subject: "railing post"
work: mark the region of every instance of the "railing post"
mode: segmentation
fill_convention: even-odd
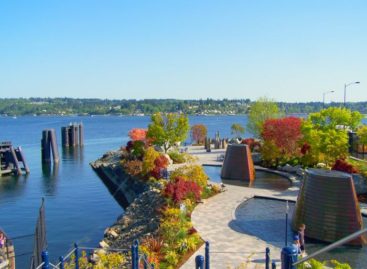
[[[134,240],[135,250],[135,259],[136,269],[140,268],[139,267],[139,244],[138,240]]]
[[[204,269],[204,257],[202,255],[198,255],[197,257],[196,255],[195,262],[195,269]]]
[[[76,243],[74,244],[75,250],[74,249],[75,258],[75,269],[79,269],[79,256],[78,245]]]
[[[62,256],[60,256],[59,259],[60,264],[59,269],[64,269],[64,257]]]
[[[276,269],[276,264],[274,260],[272,263],[272,269]]]
[[[298,252],[296,247],[292,246],[287,246],[289,247],[284,247],[281,252],[281,269],[296,269],[296,266],[292,265],[297,261]]]
[[[205,246],[205,269],[210,269],[210,248],[209,250],[210,245],[208,241],[206,241]]]
[[[131,257],[132,269],[133,269],[137,268],[135,266],[135,247],[133,243],[131,246]]]
[[[46,251],[42,251],[41,258],[42,256],[42,263],[43,261],[42,269],[48,269],[50,268],[49,263],[49,259],[48,252]]]
[[[270,269],[270,250],[268,246],[266,249],[265,265],[265,268],[268,269]]]

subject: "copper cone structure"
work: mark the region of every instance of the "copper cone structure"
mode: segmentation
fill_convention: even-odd
[[[255,172],[251,153],[250,149],[247,145],[239,144],[235,144],[231,145],[228,145],[225,156],[221,172],[221,177],[225,179],[232,179],[252,181],[255,179]]]
[[[328,242],[334,242],[362,229],[363,225],[362,219],[354,185],[351,175],[341,172],[318,169],[308,169],[299,193],[293,216],[292,225],[295,231],[302,223],[306,225],[305,236],[310,238]],[[347,244],[356,245],[362,245],[367,243],[366,237],[362,236]]]

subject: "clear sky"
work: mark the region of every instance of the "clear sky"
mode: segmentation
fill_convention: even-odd
[[[347,101],[367,101],[367,1],[341,0],[309,0],[305,1],[259,0],[218,1],[214,0],[120,0],[116,1],[100,0],[64,0],[60,1],[14,0],[2,0],[0,4],[0,97],[87,97],[123,99],[166,98],[191,99],[249,98],[253,100],[265,95],[280,101],[321,101],[323,92],[333,89],[335,93],[326,95],[326,101],[343,101],[344,82],[361,81],[360,85],[352,85],[347,88]]]

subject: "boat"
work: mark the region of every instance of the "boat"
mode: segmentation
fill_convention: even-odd
[[[1,239],[0,246],[0,269],[15,269],[15,257],[14,246],[12,240],[8,238],[4,231],[0,228],[0,241]]]

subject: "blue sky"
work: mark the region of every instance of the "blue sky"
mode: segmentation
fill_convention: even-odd
[[[154,0],[98,1],[91,0],[31,1],[0,1],[0,91],[2,97],[89,97],[122,99],[167,98],[190,99],[249,98],[253,100],[265,95],[280,101],[321,101],[323,92],[333,89],[335,93],[326,95],[326,101],[343,101],[343,84],[360,80],[360,85],[352,85],[347,88],[347,101],[367,101],[367,1],[274,0],[262,1],[169,0],[163,1]]]

